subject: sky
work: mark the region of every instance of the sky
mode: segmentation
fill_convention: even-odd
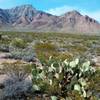
[[[6,9],[11,8],[17,6],[28,4],[34,5],[32,6],[36,8],[36,9],[44,11],[50,13],[54,15],[61,15],[67,12],[72,10],[76,10],[80,12],[80,13],[84,15],[88,15],[93,18],[99,21],[100,23],[100,0],[0,0],[0,8]]]

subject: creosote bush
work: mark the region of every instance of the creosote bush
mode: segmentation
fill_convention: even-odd
[[[62,59],[63,60],[67,58],[68,59],[72,59],[73,55],[70,54],[72,53],[66,52],[63,53],[58,51],[58,46],[57,46],[54,44],[50,42],[51,43],[47,42],[42,42],[44,43],[40,42],[40,43],[36,43],[34,49],[35,47],[35,51],[37,55],[37,56],[39,59],[40,60],[42,61],[40,62],[47,62],[50,56],[52,56],[55,60],[59,60]]]
[[[35,46],[36,50],[47,51],[55,51],[57,49],[55,45],[51,43],[37,43]]]
[[[15,47],[21,48],[25,48],[27,44],[23,39],[19,38],[16,38],[12,40],[11,45]]]
[[[51,96],[51,98],[57,98],[51,100],[55,100],[63,98],[63,100],[66,100],[67,98],[71,98],[71,100],[73,100],[73,96],[75,98],[81,98],[83,100],[86,98],[90,98],[92,94],[89,90],[88,92],[89,84],[89,78],[93,76],[95,72],[95,68],[91,66],[91,65],[90,61],[86,61],[82,62],[81,61],[80,59],[76,59],[72,61],[67,61],[67,59],[63,61],[58,61],[51,58],[53,57],[50,57],[49,61],[42,66],[40,67],[35,66],[32,68],[33,82],[33,88],[34,92],[38,91],[39,92],[45,93]],[[77,100],[81,100],[79,99],[77,99]]]

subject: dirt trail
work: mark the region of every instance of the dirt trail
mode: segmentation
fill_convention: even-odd
[[[6,58],[6,56],[10,53],[2,53],[1,51],[0,56],[0,64],[4,63],[5,62],[9,63],[13,63],[17,61],[18,60],[10,59]]]

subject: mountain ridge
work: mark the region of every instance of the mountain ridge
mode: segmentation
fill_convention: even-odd
[[[84,16],[79,12],[75,10],[71,11],[68,12],[60,16],[56,16],[42,11],[38,10],[31,5],[20,5],[22,6],[17,6],[13,8],[9,9],[0,9],[0,29],[1,31],[4,27],[5,31],[7,27],[8,31],[9,30],[13,29],[17,31],[27,31],[44,32],[54,32],[75,33],[100,33],[100,23],[94,19],[86,15]]]

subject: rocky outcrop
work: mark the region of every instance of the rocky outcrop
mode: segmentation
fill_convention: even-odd
[[[63,31],[66,32],[64,31],[75,32],[90,33],[100,32],[100,24],[95,20],[87,16],[84,16],[79,13],[80,12],[74,11],[70,11],[72,12],[69,12],[65,14],[62,16],[61,17],[61,22],[59,23],[62,23],[63,28],[62,26],[62,31]]]
[[[5,10],[0,9],[0,26],[7,25],[9,22],[9,16],[8,12],[4,11]]]

